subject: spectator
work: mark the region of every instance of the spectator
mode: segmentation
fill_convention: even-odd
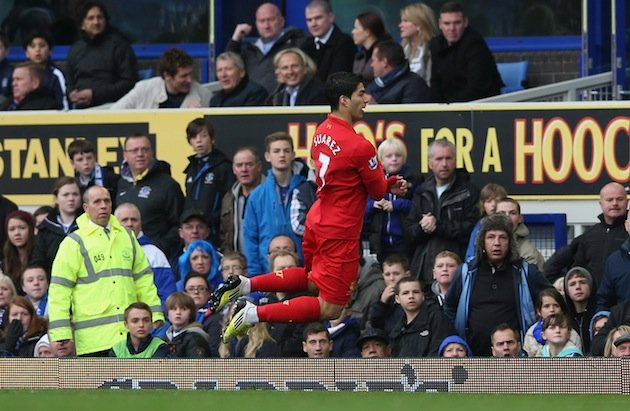
[[[507,357],[511,358],[526,357],[527,353],[522,350],[518,331],[514,328],[506,323],[501,323],[495,327],[491,333],[491,348],[493,357]]]
[[[590,323],[589,328],[589,334],[592,342],[595,336],[599,334],[601,330],[607,323],[610,315],[610,311],[597,311],[593,316]]]
[[[630,333],[627,333],[615,339],[613,343],[616,348],[617,356],[620,357],[630,357]]]
[[[333,341],[327,328],[321,322],[315,322],[306,326],[303,332],[303,340],[302,342],[303,350],[306,354],[308,358],[330,358],[333,350]]]
[[[357,345],[361,353],[361,358],[387,358],[391,357],[391,347],[388,335],[382,330],[375,328],[367,328],[361,332]]]
[[[74,174],[80,189],[81,195],[83,195],[86,189],[94,185],[103,186],[109,191],[112,198],[115,198],[117,184],[120,176],[116,174],[111,166],[102,166],[96,162],[96,151],[94,145],[91,141],[83,139],[75,139],[68,147],[67,151],[74,170]]]
[[[481,222],[483,218],[496,212],[498,202],[507,197],[507,193],[504,187],[498,184],[490,183],[484,186],[480,191],[477,207],[480,211],[481,217],[475,225],[470,235],[464,261],[468,261],[476,255],[475,242],[479,231],[481,227]],[[514,221],[511,222],[514,226]]]
[[[124,160],[121,167],[121,178],[118,183],[116,203],[129,202],[135,204],[140,211],[143,222],[143,230],[165,254],[170,254],[175,248],[178,242],[177,233],[177,223],[183,207],[184,199],[180,186],[170,175],[170,164],[155,160],[150,140],[146,134],[135,134],[126,138],[124,144]]]
[[[346,306],[343,310],[341,315],[337,319],[326,321],[325,325],[328,329],[331,338],[334,342],[332,353],[332,356],[336,358],[356,358],[360,357],[360,353],[357,348],[357,344],[360,334],[360,325],[359,321],[351,316],[351,312]]]
[[[158,70],[159,76],[139,81],[134,85],[132,89],[114,103],[110,109],[147,109],[170,108],[196,108],[208,106],[210,96],[209,91],[193,79],[194,63],[193,58],[184,50],[177,48],[169,48],[160,57]]]
[[[74,340],[70,339],[71,340],[54,341],[50,341],[50,345],[52,352],[53,356],[57,358],[61,358],[76,357],[76,348],[74,342]],[[48,333],[49,341],[51,336]]]
[[[206,274],[194,271],[189,271],[186,277],[184,285],[184,290],[194,301],[196,310],[195,321],[202,325],[202,329],[207,333],[210,357],[217,358],[219,357],[220,338],[222,326],[222,313],[218,312],[214,314],[209,305],[209,301],[212,289],[208,282]]]
[[[0,31],[0,108],[5,109],[12,100],[12,81],[13,67],[10,62],[6,58],[9,52],[10,42],[8,37],[5,33]]]
[[[375,44],[371,64],[375,78],[373,82],[368,85],[367,91],[370,103],[375,104],[389,104],[418,103],[430,101],[430,94],[429,89],[424,80],[416,74],[410,71],[408,63],[405,58],[403,48],[392,40],[388,40]]]
[[[274,58],[274,66],[275,66],[279,84],[266,100],[266,104],[276,106],[295,106],[325,104],[324,87],[322,82],[315,76],[310,59],[304,52],[296,48],[290,48],[278,52]]]
[[[47,218],[47,217],[55,212],[55,209],[51,206],[46,205],[36,208],[32,213],[35,224],[34,233],[37,237],[39,227],[43,220]]]
[[[453,277],[461,263],[461,260],[458,255],[445,249],[436,255],[433,270],[433,278],[434,280],[431,287],[431,290],[435,296],[440,306],[444,306],[444,299],[453,279]]]
[[[77,355],[92,356],[107,356],[110,349],[124,334],[124,325],[120,318],[126,307],[133,302],[140,301],[147,303],[155,314],[155,327],[159,326],[164,316],[160,313],[160,302],[153,280],[152,272],[142,249],[131,232],[125,229],[111,213],[111,201],[108,191],[104,187],[95,186],[88,189],[84,196],[84,214],[77,219],[78,229],[63,240],[53,264],[49,297],[50,341],[60,341],[75,338]]]
[[[252,31],[252,25],[245,23],[241,23],[236,26],[233,34],[226,47],[226,51],[234,52],[240,54],[245,64],[248,75],[251,79],[265,88],[268,93],[273,92],[277,85],[273,61],[277,52],[284,49],[298,46],[304,35],[302,30],[290,27],[284,28],[285,21],[278,7],[269,1],[259,6],[255,15],[255,23],[257,31],[260,36],[252,43],[244,42],[245,37],[250,35]]]
[[[179,271],[182,275],[191,271],[194,271],[205,275],[208,282],[212,289],[216,289],[223,281],[219,268],[220,264],[220,256],[212,245],[212,244],[204,240],[195,240],[189,244],[184,253],[179,258]],[[184,290],[185,281],[185,277],[179,280],[176,285],[177,290],[181,291]]]
[[[482,222],[482,227],[477,238],[477,254],[473,260],[460,266],[445,297],[444,312],[453,322],[458,334],[468,342],[476,356],[490,356],[491,343],[490,338],[492,331],[497,324],[506,323],[520,331],[521,337],[535,321],[534,302],[542,290],[551,286],[536,267],[524,261],[518,254],[512,234],[511,224],[507,217],[501,214],[495,214],[485,218]]]
[[[392,253],[402,254],[406,256],[410,254],[409,244],[404,227],[405,218],[411,207],[411,198],[414,190],[420,178],[415,175],[407,161],[407,150],[404,143],[401,139],[395,137],[384,140],[379,146],[377,152],[378,158],[382,165],[386,178],[399,175],[407,181],[410,188],[405,196],[398,196],[387,192],[384,198],[378,201],[368,197],[365,213],[365,224],[368,229],[370,252],[377,255],[378,261],[382,263],[385,257]]]
[[[185,277],[186,273],[179,273],[179,257],[184,253],[185,253],[191,243],[197,240],[207,240],[210,234],[210,229],[204,213],[201,210],[189,209],[183,212],[181,216],[178,232],[180,239],[180,246],[177,252],[173,253],[169,260],[176,280],[177,281]]]
[[[405,56],[409,63],[410,70],[415,73],[423,79],[427,85],[431,84],[431,57],[429,49],[429,43],[431,39],[437,36],[438,31],[434,13],[430,7],[423,3],[415,3],[404,7],[401,11],[399,29]]]
[[[628,199],[624,186],[616,182],[612,182],[605,185],[600,191],[600,197],[599,204],[603,212],[598,216],[599,222],[574,239],[569,246],[557,250],[547,261],[545,265],[545,275],[552,279],[560,276],[564,268],[575,266],[580,266],[585,268],[591,273],[596,284],[600,284],[603,277],[606,259],[629,237],[624,227],[624,222],[628,213]]]
[[[180,358],[203,358],[210,357],[208,334],[203,330],[201,325],[195,321],[196,313],[197,312],[194,301],[190,296],[182,292],[174,292],[167,300],[168,318],[171,324],[166,333],[166,341],[173,357]]]
[[[46,322],[35,314],[35,310],[29,300],[21,296],[17,296],[12,299],[8,309],[8,319],[9,323],[3,334],[4,339],[4,343],[0,350],[3,357],[33,357],[35,346],[39,340],[46,332]]]
[[[438,349],[438,356],[445,358],[459,358],[472,357],[473,354],[465,340],[457,335],[452,335],[445,338],[441,343]]]
[[[158,338],[154,338],[151,334],[152,325],[153,321],[151,308],[147,304],[140,302],[131,303],[125,310],[124,315],[124,326],[128,330],[126,338],[116,343],[109,352],[109,357],[124,358],[162,358],[170,356],[170,352],[165,342]]]
[[[34,348],[33,356],[41,358],[54,358],[54,355],[52,351],[49,339],[48,334],[44,334],[37,342]]]
[[[398,323],[404,317],[404,311],[396,301],[395,296],[396,285],[400,279],[409,275],[409,261],[405,256],[398,254],[391,254],[384,259],[382,266],[382,272],[383,284],[380,289],[379,299],[371,304],[369,314],[370,326],[384,330],[390,336]]]
[[[9,214],[4,222],[5,230],[7,234],[7,239],[3,246],[3,255],[4,257],[0,266],[1,270],[12,279],[17,288],[19,293],[22,294],[21,283],[21,276],[28,264],[32,254],[34,243],[34,221],[31,214],[24,211],[18,210]]]
[[[218,247],[220,242],[220,216],[222,200],[234,183],[234,178],[230,161],[226,155],[215,146],[216,141],[214,128],[207,117],[200,117],[193,120],[187,125],[186,132],[188,143],[196,153],[188,157],[189,162],[184,172],[186,176],[186,195],[183,210],[194,209],[203,211],[207,220],[210,224],[210,239],[214,245]]]
[[[342,32],[334,22],[335,16],[329,2],[324,0],[311,0],[305,8],[305,17],[310,35],[304,39],[301,48],[315,63],[317,68],[317,76],[321,82],[325,83],[329,75],[338,72],[352,72],[353,60],[356,51],[356,47],[351,37],[347,34]]]
[[[436,356],[441,342],[454,331],[452,326],[438,305],[424,299],[421,281],[408,276],[400,279],[395,288],[395,300],[402,307],[404,314],[397,326],[390,335],[393,347],[394,357],[421,357]]]
[[[625,223],[625,228],[629,235],[627,239],[607,258],[604,268],[604,275],[601,284],[598,288],[597,296],[598,306],[598,310],[607,310],[616,305],[630,299],[630,212],[628,212]]]
[[[127,41],[121,34],[110,25],[108,12],[103,4],[97,1],[89,1],[84,3],[79,12],[80,21],[81,38],[70,47],[66,62],[66,70],[69,92],[68,97],[73,108],[83,108],[96,106],[116,101],[125,95],[134,85],[138,79],[138,70],[136,58],[133,50]]]
[[[544,258],[534,244],[528,240],[529,231],[527,227],[523,222],[523,217],[521,213],[520,204],[515,200],[509,197],[506,197],[498,202],[496,208],[496,212],[504,214],[511,220],[513,227],[513,231],[520,256],[530,263],[535,264],[540,271],[542,271],[544,267]]]
[[[42,30],[34,30],[23,39],[23,46],[27,60],[40,65],[45,69],[44,79],[42,83],[42,88],[48,91],[48,94],[56,100],[57,106],[65,110],[69,110],[69,104],[66,95],[66,80],[63,71],[53,63],[50,57],[53,49],[53,42],[52,37],[49,33]]]
[[[5,222],[8,214],[19,209],[16,204],[4,196],[0,194],[0,222]],[[6,238],[6,233],[5,229],[4,224],[0,224],[0,244],[5,244]]]
[[[364,256],[360,256],[358,271],[358,278],[350,299],[348,303],[352,312],[352,316],[360,320],[362,329],[369,325],[369,316],[370,310],[374,302],[378,301],[383,289],[383,277],[381,267],[374,255]]]
[[[38,317],[48,317],[48,288],[49,286],[48,275],[42,267],[34,265],[30,265],[25,268],[21,276],[21,287],[25,294],[25,296],[32,304]]]
[[[216,58],[216,69],[217,79],[222,87],[217,93],[213,95],[210,101],[210,107],[230,107],[253,106],[263,105],[269,93],[259,84],[249,79],[243,60],[239,54],[229,51],[221,54]]]
[[[617,342],[621,345],[627,341],[625,341],[630,332],[630,326],[626,325],[620,325],[609,332],[606,339],[606,343],[604,353],[604,357],[620,357],[622,356],[618,349]],[[626,347],[622,347],[625,351]]]
[[[270,242],[276,235],[288,235],[297,246],[298,255],[301,255],[301,243],[291,229],[289,209],[292,192],[305,178],[292,172],[292,162],[295,156],[292,137],[285,132],[275,132],[265,138],[265,158],[271,165],[267,178],[262,184],[253,191],[249,199],[245,214],[243,231],[245,243],[245,252],[248,265],[247,273],[251,276],[269,272],[268,264],[266,259]],[[273,216],[267,211],[274,210]]]
[[[60,110],[62,107],[50,94],[44,86],[44,79],[45,73],[44,69],[41,65],[31,62],[25,62],[16,66],[13,72],[12,83],[13,97],[13,101],[6,110],[12,111],[17,110]]]
[[[478,212],[475,206],[478,200],[478,189],[470,182],[468,173],[464,170],[455,170],[455,146],[445,139],[436,139],[429,145],[429,167],[432,172],[416,190],[413,196],[411,209],[407,218],[406,227],[411,245],[415,248],[411,265],[411,275],[417,277],[427,284],[431,284],[433,261],[436,254],[443,250],[451,250],[462,258],[471,231],[478,218]],[[473,352],[477,353],[473,346]]]
[[[545,319],[551,315],[558,313],[566,314],[567,310],[563,297],[559,294],[555,288],[548,288],[540,292],[536,302],[536,313],[539,320],[530,327],[525,334],[523,348],[529,357],[539,356],[540,352],[546,343],[546,339],[543,337],[542,326]],[[578,349],[582,349],[582,343],[579,335],[575,330],[571,329],[570,336],[570,340]]]
[[[582,343],[582,349],[584,353],[590,353],[590,335],[589,328],[591,320],[596,311],[596,290],[592,275],[584,267],[575,266],[569,270],[565,276],[565,298],[567,302],[567,314],[571,321],[573,329],[577,331]]]
[[[542,357],[583,357],[582,351],[570,341],[570,321],[568,317],[562,313],[557,313],[549,316],[542,322],[542,336],[547,342],[542,348],[539,354]]]
[[[59,246],[66,235],[77,229],[76,219],[80,213],[80,189],[75,179],[69,176],[58,178],[54,183],[52,192],[54,196],[55,208],[54,212],[50,214],[40,223],[33,251],[30,262],[43,267],[47,273],[51,274],[51,268]]]
[[[238,148],[234,155],[232,165],[232,170],[237,180],[230,189],[226,192],[223,198],[221,208],[220,234],[221,242],[221,250],[225,252],[233,250],[244,253],[243,222],[248,198],[251,193],[265,178],[262,174],[262,163],[256,149],[252,146]]]
[[[8,310],[10,303],[13,298],[17,296],[17,291],[15,286],[11,278],[0,272],[0,333],[5,329],[9,322]]]
[[[166,256],[158,247],[154,245],[150,238],[143,233],[142,228],[142,218],[139,210],[133,203],[122,203],[116,209],[114,213],[115,217],[119,220],[120,224],[133,232],[142,248],[153,272],[153,281],[161,302],[162,311],[166,313],[166,300],[170,294],[176,291],[175,279],[173,272]]]
[[[355,20],[353,29],[351,34],[355,45],[360,47],[360,51],[355,55],[353,65],[353,72],[362,76],[364,84],[368,84],[373,81],[374,75],[371,63],[373,52],[373,47],[377,42],[385,40],[391,40],[391,36],[387,33],[383,19],[379,13],[372,11],[367,11],[358,15]]]
[[[266,323],[258,323],[253,327],[251,328],[243,338],[239,339],[236,345],[234,358],[276,358],[281,357],[281,352],[279,346],[269,333]]]
[[[441,7],[438,22],[441,34],[429,41],[429,48],[431,59],[431,90],[434,102],[462,102],[474,100],[499,94],[503,83],[497,69],[496,62],[485,41],[480,34],[468,25],[468,18],[464,12],[463,6],[458,2],[449,1]]]
[[[246,261],[244,255],[236,251],[229,251],[224,253],[221,262],[220,269],[222,277],[225,282],[230,275],[244,275],[247,266]]]
[[[611,308],[608,320],[591,341],[591,353],[595,356],[600,356],[604,355],[607,338],[612,330],[621,325],[630,326],[630,300],[627,300]]]

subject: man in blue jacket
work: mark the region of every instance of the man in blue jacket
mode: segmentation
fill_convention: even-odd
[[[300,238],[292,231],[290,213],[292,193],[304,180],[304,176],[293,174],[292,165],[295,156],[292,137],[287,132],[275,132],[265,138],[265,160],[271,164],[267,179],[254,190],[249,197],[244,220],[244,227],[243,231],[249,276],[270,272],[267,261],[268,248],[270,241],[278,235],[290,236],[296,245],[298,254],[302,255]]]

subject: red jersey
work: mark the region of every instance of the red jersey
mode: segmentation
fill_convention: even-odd
[[[316,166],[317,200],[308,213],[306,226],[318,235],[328,239],[343,239],[352,240],[359,239],[363,223],[365,208],[368,195],[377,200],[381,199],[387,191],[387,181],[373,145],[358,133],[345,121],[329,114],[327,119],[319,125],[314,135],[311,148],[311,156]]]

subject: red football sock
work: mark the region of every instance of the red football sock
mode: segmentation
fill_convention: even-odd
[[[307,291],[308,287],[308,277],[303,267],[294,267],[250,278],[250,286],[252,292],[256,291],[273,292],[277,291],[286,292],[294,292]]]
[[[320,320],[320,305],[317,297],[302,296],[281,302],[259,306],[257,308],[257,312],[260,322],[266,322],[289,323],[308,323]]]

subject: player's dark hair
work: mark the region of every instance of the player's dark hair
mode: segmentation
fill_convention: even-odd
[[[362,84],[362,77],[358,74],[346,72],[338,72],[330,75],[327,80],[325,86],[325,90],[324,90],[326,98],[331,107],[332,112],[339,109],[339,97],[344,96],[350,98],[360,82]]]

